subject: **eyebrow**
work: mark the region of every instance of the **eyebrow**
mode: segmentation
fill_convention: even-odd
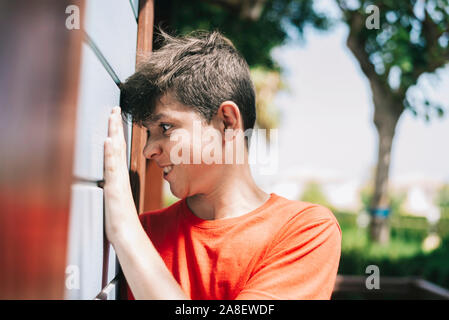
[[[163,118],[169,118],[170,120],[170,116],[164,113],[160,113],[156,114],[151,114],[145,122],[145,123],[149,123],[148,124],[156,122]]]

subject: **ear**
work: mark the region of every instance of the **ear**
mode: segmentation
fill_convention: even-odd
[[[217,117],[220,122],[220,129],[224,135],[224,129],[231,129],[235,130],[239,129],[243,130],[243,125],[240,114],[240,111],[238,107],[234,102],[230,101],[224,101],[220,106],[217,112]]]

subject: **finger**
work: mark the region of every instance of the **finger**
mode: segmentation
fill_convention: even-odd
[[[116,123],[116,119],[115,114],[114,112],[111,112],[108,119],[108,137],[113,137],[117,135],[118,131],[118,127]]]
[[[115,175],[116,170],[125,168],[127,171],[126,144],[124,140],[121,140],[116,137],[106,137],[104,145],[104,163],[105,175],[108,174]]]
[[[111,137],[117,137],[119,140],[124,141],[124,129],[121,115],[119,107],[114,107],[109,117],[108,124],[108,136]]]
[[[121,113],[121,109],[120,106],[114,106],[112,112],[120,114]]]
[[[105,141],[104,146],[104,178],[106,182],[113,182],[110,180],[114,178],[114,174],[116,171],[116,158],[113,146],[112,140],[109,136]]]
[[[122,136],[124,141],[124,130],[122,115],[121,112],[121,108],[117,106],[113,109],[115,109],[117,120],[117,127],[120,134],[120,138],[122,138]]]

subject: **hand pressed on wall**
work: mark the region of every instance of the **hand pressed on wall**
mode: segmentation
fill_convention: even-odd
[[[113,244],[116,239],[124,233],[128,232],[132,223],[128,223],[136,218],[137,214],[135,205],[133,200],[126,157],[126,144],[125,140],[120,107],[114,107],[109,117],[108,130],[108,136],[105,141],[104,148],[104,179],[105,215],[105,229],[108,240]]]
[[[134,202],[131,189],[126,158],[126,146],[120,108],[115,106],[109,118],[108,135],[104,147],[104,168],[105,226],[106,236],[113,246],[128,284],[133,294],[136,299],[188,299],[178,283],[167,268],[164,262],[141,225]]]

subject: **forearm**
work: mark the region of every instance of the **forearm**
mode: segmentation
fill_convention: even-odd
[[[128,219],[131,221],[126,222],[127,228],[115,236],[112,244],[117,254],[121,267],[135,299],[173,300],[184,299],[188,299],[183,291],[166,266],[164,262],[152,243],[143,229],[136,215],[134,219]]]
[[[127,281],[136,299],[188,299],[181,288],[166,267],[164,262],[141,226],[133,200],[129,178],[126,155],[126,145],[123,130],[122,120],[119,107],[114,107],[109,118],[108,137],[105,142],[104,151],[104,170],[105,184],[103,189],[105,198],[105,230],[108,238],[115,250]]]

